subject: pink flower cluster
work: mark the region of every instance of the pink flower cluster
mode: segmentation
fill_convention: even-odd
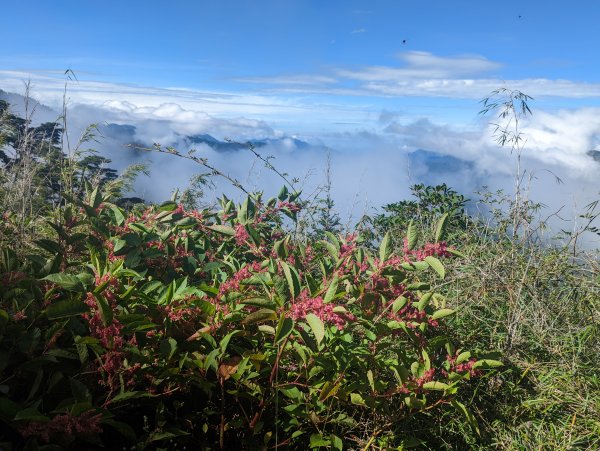
[[[221,284],[219,288],[219,297],[220,297],[231,291],[238,290],[242,281],[252,276],[253,272],[254,273],[262,272],[260,262],[254,262],[250,264],[243,267],[236,273],[230,278]]]
[[[307,290],[303,290],[291,306],[290,311],[290,317],[294,320],[304,319],[310,313],[314,314],[324,322],[335,325],[339,330],[343,330],[347,322],[355,319],[354,315],[348,312],[339,313],[333,311],[336,305],[329,303],[324,303],[323,297],[310,297]]]
[[[9,288],[15,286],[20,281],[26,278],[28,276],[24,272],[20,271],[9,271],[1,274],[0,277],[0,285],[5,288]]]
[[[293,213],[297,212],[301,210],[301,208],[298,204],[286,201],[280,201],[277,206],[277,209],[280,210],[284,208],[286,208],[292,212]]]
[[[404,238],[403,252],[406,259],[412,258],[415,260],[420,261],[424,260],[427,256],[448,257],[452,255],[448,250],[446,242],[426,243],[424,247],[420,249],[414,250],[410,250],[408,246],[408,242],[406,238]]]
[[[75,437],[78,434],[87,435],[98,434],[102,432],[101,422],[102,414],[94,414],[91,410],[76,417],[68,413],[58,415],[54,417],[48,422],[31,421],[19,431],[24,438],[34,437],[38,437],[44,442],[49,443],[51,438],[60,435],[69,438]]]
[[[250,237],[244,225],[238,223],[235,227],[235,239],[237,246],[241,246],[246,243],[246,242]]]
[[[449,372],[455,372],[461,374],[467,374],[467,373],[471,376],[479,376],[482,372],[473,368],[473,367],[477,360],[476,358],[471,358],[467,361],[457,364],[456,363],[457,356],[448,356],[447,361],[449,364],[450,368]]]

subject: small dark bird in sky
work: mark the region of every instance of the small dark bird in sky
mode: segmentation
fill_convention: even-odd
[[[405,40],[404,38],[402,41],[402,44],[406,44],[407,42],[406,38]]]
[[[522,17],[523,16],[519,15],[518,18],[521,19]]]

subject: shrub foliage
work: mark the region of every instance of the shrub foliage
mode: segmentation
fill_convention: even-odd
[[[52,224],[56,236],[37,241],[38,253],[21,258],[9,249],[2,249],[0,331],[0,417],[6,429],[5,440],[32,448],[49,444],[80,448],[131,443],[141,448],[202,443],[207,448],[282,446],[342,449],[345,443],[363,447],[373,443],[401,446],[411,441],[401,422],[406,418],[449,405],[471,419],[468,409],[455,398],[463,382],[500,363],[492,359],[476,358],[447,339],[445,318],[454,312],[446,307],[444,297],[432,289],[432,281],[445,275],[442,258],[457,254],[440,240],[417,249],[414,228],[410,228],[402,255],[393,255],[389,235],[383,239],[377,253],[361,247],[358,236],[327,235],[327,239],[303,244],[285,231],[285,222],[294,220],[298,211],[297,196],[286,191],[264,203],[259,195],[249,196],[241,206],[222,198],[220,211],[187,211],[173,200],[129,216],[94,189],[83,201],[73,199],[64,210],[64,221]]]

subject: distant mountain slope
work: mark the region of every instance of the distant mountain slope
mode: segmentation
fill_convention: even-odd
[[[55,121],[59,118],[60,114],[51,108],[39,102],[34,98],[30,98],[28,102],[27,109],[32,118],[33,125],[38,125],[42,123]],[[0,100],[3,100],[9,103],[11,112],[19,116],[24,117],[26,108],[26,98],[22,95],[5,91],[0,88]]]
[[[311,144],[295,138],[287,137],[278,138],[256,139],[244,142],[240,142],[224,140],[220,140],[209,134],[198,134],[189,136],[179,135],[178,141],[185,143],[186,147],[191,147],[204,144],[216,151],[221,152],[233,152],[245,149],[250,144],[257,148],[263,147],[268,145],[281,146],[301,150],[310,148]],[[99,127],[99,130],[103,137],[113,140],[123,145],[133,144],[143,146],[151,146],[153,143],[140,143],[136,133],[137,129],[135,125],[127,124],[122,124],[110,123]],[[174,143],[160,143],[164,145],[172,144]]]

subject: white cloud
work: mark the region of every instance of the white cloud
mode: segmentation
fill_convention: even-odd
[[[469,56],[443,57],[436,56],[428,52],[414,51],[398,54],[399,59],[405,62],[404,67],[374,66],[368,67],[353,71],[349,70],[339,70],[338,74],[345,78],[369,82],[376,81],[403,81],[409,79],[438,79],[471,76],[483,72],[487,72],[498,69],[501,65],[480,56]]]

